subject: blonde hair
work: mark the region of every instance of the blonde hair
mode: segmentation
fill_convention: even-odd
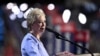
[[[31,25],[41,16],[45,16],[45,14],[42,9],[38,8],[30,8],[30,10],[28,14],[27,15],[27,25],[29,30],[31,30]]]

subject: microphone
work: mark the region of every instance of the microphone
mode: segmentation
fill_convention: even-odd
[[[53,30],[48,27],[46,27],[46,30],[55,34],[57,36],[55,37],[59,39],[60,37],[59,38],[60,34],[59,33]]]
[[[48,27],[46,27],[46,30],[50,32],[55,34],[56,38],[66,41],[67,41],[74,45],[86,50],[92,55],[90,56],[94,56],[92,52],[88,49],[84,47],[79,45],[76,43],[66,39],[65,36],[64,36],[53,30]]]

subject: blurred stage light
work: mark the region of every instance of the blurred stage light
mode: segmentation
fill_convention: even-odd
[[[68,23],[69,20],[71,15],[71,11],[67,9],[65,10],[64,11],[62,15],[62,16],[64,23]]]
[[[48,9],[49,10],[54,10],[55,9],[55,5],[51,3],[50,4],[49,3],[47,7]]]
[[[13,8],[15,4],[11,2],[7,4],[6,7],[8,9],[12,9]]]
[[[23,11],[24,11],[28,8],[28,4],[26,3],[22,3],[20,6],[20,10]]]
[[[18,19],[19,18],[23,18],[24,13],[23,12],[19,12],[21,13],[17,14]]]
[[[86,16],[82,13],[79,13],[79,14],[78,18],[80,23],[82,24],[86,24],[87,20]]]
[[[14,14],[10,14],[9,16],[10,20],[15,20],[16,19],[16,15]]]
[[[22,25],[23,28],[27,28],[27,22],[28,21],[24,20],[21,25]]]
[[[11,11],[15,14],[16,14],[16,15],[20,13],[20,10],[16,4],[12,9]]]

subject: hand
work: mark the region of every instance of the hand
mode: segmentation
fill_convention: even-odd
[[[75,55],[69,52],[66,51],[62,52],[56,53],[56,56],[75,56]]]

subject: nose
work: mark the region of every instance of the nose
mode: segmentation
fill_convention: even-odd
[[[46,26],[46,23],[44,22],[43,21],[42,26]]]

